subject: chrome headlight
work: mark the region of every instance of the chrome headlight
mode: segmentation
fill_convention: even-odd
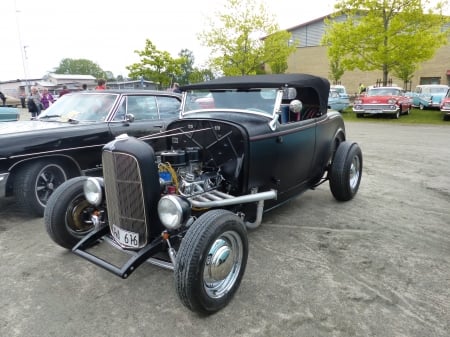
[[[84,194],[88,202],[92,204],[92,205],[99,206],[103,199],[103,193],[102,182],[103,182],[101,178],[97,178],[91,177],[85,181],[83,188],[84,192]]]
[[[191,206],[187,199],[174,195],[164,195],[158,203],[158,214],[161,221],[164,226],[168,229],[175,229],[180,228],[190,215]]]

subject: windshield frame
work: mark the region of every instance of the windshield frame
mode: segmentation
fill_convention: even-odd
[[[236,89],[211,89],[207,88],[184,91],[181,106],[181,116],[190,115],[207,111],[212,113],[219,112],[236,112],[261,116],[265,117],[271,120],[279,113],[284,91],[279,88],[270,87],[266,88]],[[258,104],[265,108],[257,107]],[[243,104],[241,107],[239,103]]]

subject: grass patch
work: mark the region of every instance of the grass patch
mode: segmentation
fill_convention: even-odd
[[[428,110],[412,109],[410,115],[401,115],[399,119],[394,119],[387,115],[367,115],[362,118],[357,118],[351,107],[349,107],[342,112],[342,115],[345,121],[349,121],[380,122],[399,123],[406,124],[431,124],[446,125],[450,125],[450,121],[443,121],[443,113],[439,110]]]

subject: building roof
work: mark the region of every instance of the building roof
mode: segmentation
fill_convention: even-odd
[[[70,74],[59,74],[51,73],[47,76],[59,80],[72,80],[70,81],[77,80],[96,80],[96,78],[94,76],[90,75]]]

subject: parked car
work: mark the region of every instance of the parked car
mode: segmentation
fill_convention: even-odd
[[[398,119],[403,114],[409,114],[411,109],[411,101],[409,97],[405,96],[404,90],[399,87],[391,86],[393,87],[369,87],[365,95],[361,95],[354,101],[353,110],[356,114],[357,117],[363,117],[364,115],[385,114]]]
[[[84,92],[67,94],[60,98],[46,110],[35,120],[0,123],[0,197],[14,196],[19,206],[29,214],[42,216],[48,199],[56,187],[70,178],[86,174],[101,174],[101,150],[104,145],[122,133],[138,137],[146,136],[152,133],[160,133],[170,120],[178,117],[181,100],[181,95],[167,92],[149,91],[128,91],[111,90]]]
[[[0,105],[0,122],[11,121],[16,121],[19,119],[20,115],[19,109],[18,108],[6,107],[1,107]]]
[[[346,95],[342,96],[339,92],[333,89],[330,89],[328,100],[328,107],[337,111],[342,112],[350,105],[350,101],[348,95]]]
[[[345,86],[341,85],[332,85],[331,84],[330,89],[333,90],[337,91],[340,95],[340,96],[344,98],[348,98],[349,100],[349,94],[348,94]]]
[[[450,86],[445,85],[433,84],[427,85],[418,85],[414,91],[413,100],[413,106],[418,107],[422,110],[434,108],[439,110],[442,100],[446,94]]]
[[[18,108],[22,106],[21,101],[20,99],[12,96],[8,95],[5,94],[6,99],[5,104],[6,107],[11,107]],[[1,105],[1,101],[0,103]]]
[[[441,102],[440,109],[443,113],[443,120],[445,121],[449,121],[450,119],[450,89],[448,89],[446,94],[442,100]]]
[[[237,291],[246,267],[249,247],[246,229],[256,229],[262,222],[263,214],[306,191],[328,181],[333,195],[338,201],[349,201],[357,192],[361,181],[363,157],[358,144],[347,140],[342,116],[336,111],[328,110],[329,83],[326,79],[304,74],[282,74],[222,78],[182,87],[184,93],[180,119],[171,122],[165,132],[166,148],[157,152],[149,144],[128,135],[121,135],[103,147],[103,177],[79,177],[68,180],[51,195],[45,213],[45,224],[48,234],[55,243],[122,278],[127,278],[140,265],[146,261],[174,271],[177,292],[182,303],[191,310],[207,314],[215,312],[227,305]],[[111,243],[119,252],[132,254],[123,265],[117,266],[89,248],[100,241],[101,245]],[[205,108],[196,100],[207,96],[214,108]]]

